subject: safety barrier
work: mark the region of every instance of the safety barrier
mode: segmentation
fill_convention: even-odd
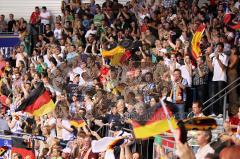
[[[176,151],[176,143],[174,138],[172,134],[170,133],[164,133],[164,134],[156,136],[154,140],[154,138],[150,138],[146,140],[136,140],[136,143],[141,147],[138,147],[138,151],[143,158],[150,159],[158,159],[162,156],[160,149],[162,149],[163,150],[165,155],[170,159],[175,159],[177,158]],[[116,135],[114,131],[110,129],[109,124],[105,124],[97,130],[100,136],[112,136]],[[188,143],[192,148],[193,152],[195,153],[197,152],[198,146],[196,142],[196,132],[195,134],[193,130],[188,133]],[[222,131],[222,129],[223,119],[216,119],[218,124],[218,128],[214,130],[212,130],[212,142],[214,142],[218,140],[219,135]],[[130,133],[133,133],[131,129],[123,128],[121,130],[126,131]]]
[[[142,140],[136,140],[136,148],[141,156],[145,156],[142,158],[153,159],[159,159],[160,154],[159,151],[159,143],[156,143],[156,139],[155,141],[154,138],[148,138],[150,139]],[[163,148],[166,154],[174,156],[173,157],[172,159],[176,157],[175,146],[176,148],[174,138],[171,136],[164,135],[162,136],[161,137],[161,144],[160,144]],[[96,132],[101,136],[113,136],[115,135],[115,131],[111,130],[109,124],[105,124],[99,128]],[[123,128],[122,129],[122,130],[131,133],[133,133],[131,129]],[[171,159],[170,157],[169,159]]]

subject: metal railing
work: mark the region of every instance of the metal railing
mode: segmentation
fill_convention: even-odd
[[[213,106],[214,106],[214,104],[223,98],[224,98],[223,113],[223,118],[226,119],[226,115],[227,101],[227,95],[235,89],[237,89],[238,86],[240,86],[240,77],[238,77],[238,78],[229,84],[223,89],[213,96],[203,103],[204,106],[206,106],[202,111],[202,112],[206,112],[205,111]],[[188,118],[193,112],[191,111],[188,115]],[[218,98],[217,99],[213,101],[217,96]],[[210,102],[213,102],[208,105],[206,105]],[[218,96],[220,95],[222,96],[219,97]],[[234,86],[231,88],[229,87]],[[222,95],[221,94],[222,94],[224,95]]]

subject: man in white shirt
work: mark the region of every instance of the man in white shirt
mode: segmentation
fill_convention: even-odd
[[[213,85],[212,96],[219,92],[220,91],[225,87],[227,80],[227,76],[226,72],[228,64],[229,58],[223,51],[224,49],[224,44],[222,43],[218,43],[217,46],[217,48],[215,52],[210,54],[211,50],[207,50],[207,54],[206,58],[209,69],[213,72],[213,79],[212,77]],[[217,114],[215,115],[222,114],[223,114],[223,100],[221,100],[215,104],[217,105],[212,107],[212,113]],[[220,94],[219,97],[223,95],[221,94]]]
[[[50,20],[51,16],[50,13],[44,5],[42,8],[42,10],[40,14],[41,23],[45,25],[48,24],[50,24]]]
[[[44,33],[45,31],[45,26],[46,24],[50,24],[50,22],[51,16],[49,11],[46,10],[48,9],[44,6],[43,5],[42,10],[40,14],[41,23],[40,28],[40,33]]]
[[[189,56],[185,56],[184,58],[184,62],[185,64],[181,66],[180,65],[181,74],[182,72],[182,77],[188,81],[188,86],[191,87],[192,85],[192,72],[195,67],[192,65],[191,61]]]
[[[195,154],[196,159],[205,159],[206,155],[210,153],[214,153],[214,149],[211,147],[209,143],[210,143],[212,136],[211,131],[199,131],[197,134],[197,142],[199,146],[199,149],[197,151],[196,156]]]

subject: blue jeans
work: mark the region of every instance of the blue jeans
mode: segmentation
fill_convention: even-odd
[[[175,118],[178,120],[181,120],[185,118],[186,117],[185,110],[185,104],[184,103],[182,104],[175,104],[174,111]]]

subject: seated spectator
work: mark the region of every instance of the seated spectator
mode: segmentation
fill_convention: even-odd
[[[202,111],[203,107],[201,102],[199,101],[194,101],[192,105],[192,111],[194,116],[192,117],[204,117],[204,115]]]
[[[197,142],[199,146],[199,148],[195,156],[196,156],[196,159],[204,159],[207,154],[210,153],[214,153],[214,152],[213,148],[208,144],[210,143],[212,139],[212,135],[211,131],[199,131],[197,137]]]

